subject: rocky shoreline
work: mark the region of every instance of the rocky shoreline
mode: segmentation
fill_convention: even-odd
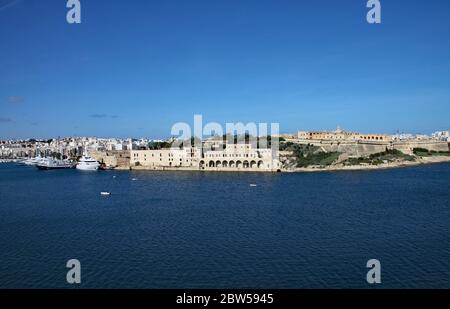
[[[349,165],[345,166],[341,164],[327,167],[319,168],[314,168],[310,167],[304,168],[298,168],[286,170],[281,170],[284,172],[315,172],[338,171],[355,171],[374,170],[378,170],[398,168],[416,166],[429,164],[444,163],[450,163],[450,156],[432,156],[430,157],[419,157],[414,161],[404,161],[385,163],[377,165]]]

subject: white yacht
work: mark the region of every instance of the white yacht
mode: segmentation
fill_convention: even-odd
[[[99,162],[97,161],[93,158],[86,154],[84,155],[83,155],[79,161],[79,162],[76,167],[78,170],[82,170],[93,171],[98,170],[98,169],[100,166]]]
[[[37,168],[41,170],[45,170],[62,169],[67,169],[72,168],[75,166],[71,162],[67,160],[47,159],[46,160],[42,160],[38,163],[36,165]]]

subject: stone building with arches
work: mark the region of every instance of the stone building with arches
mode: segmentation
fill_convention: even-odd
[[[205,152],[199,162],[199,167],[201,170],[246,171],[276,171],[280,170],[280,164],[277,158],[277,153],[269,149],[263,149],[253,148],[251,144],[223,144],[223,146],[212,149]]]
[[[254,149],[251,144],[223,144],[212,147],[203,148],[197,147],[188,147],[181,149],[140,150],[132,150],[130,154],[130,167],[133,169],[177,170],[175,169],[190,170],[215,171],[279,171],[281,166],[277,158],[277,153],[269,149]]]

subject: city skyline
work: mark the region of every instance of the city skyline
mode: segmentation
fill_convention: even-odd
[[[450,99],[450,59],[448,1],[435,1],[437,5],[429,6],[425,1],[383,2],[383,17],[381,25],[369,25],[365,18],[367,10],[365,1],[299,3],[295,1],[272,2],[268,1],[225,2],[195,1],[187,3],[176,1],[162,3],[138,1],[136,7],[112,1],[82,2],[82,24],[67,25],[65,2],[41,1],[0,1],[0,138],[52,138],[60,136],[148,137],[169,138],[172,125],[177,122],[192,122],[193,114],[203,114],[206,122],[279,122],[281,133],[293,133],[299,130],[332,130],[338,125],[348,130],[366,133],[428,133],[450,129],[446,113]]]

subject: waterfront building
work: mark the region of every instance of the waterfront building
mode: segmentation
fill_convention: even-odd
[[[126,169],[130,167],[130,151],[114,150],[109,150],[107,151],[94,151],[90,152],[91,156],[101,163],[104,163],[108,167]]]
[[[276,171],[281,168],[277,156],[271,149],[254,149],[251,144],[229,144],[217,142],[217,144],[200,147],[187,147],[179,149],[141,150],[133,150],[130,154],[130,164],[131,168],[153,169],[164,169],[177,168],[194,170],[237,171]]]
[[[132,150],[130,153],[130,167],[144,167],[152,169],[156,169],[168,167],[192,167],[193,165],[194,152],[193,152],[192,148],[175,149],[167,148],[169,149],[149,150]]]
[[[275,171],[279,170],[281,165],[278,160],[278,153],[269,148],[265,149],[253,148],[252,144],[222,144],[204,152],[199,164],[199,168],[202,170],[229,170],[250,171],[252,170],[257,171]]]

